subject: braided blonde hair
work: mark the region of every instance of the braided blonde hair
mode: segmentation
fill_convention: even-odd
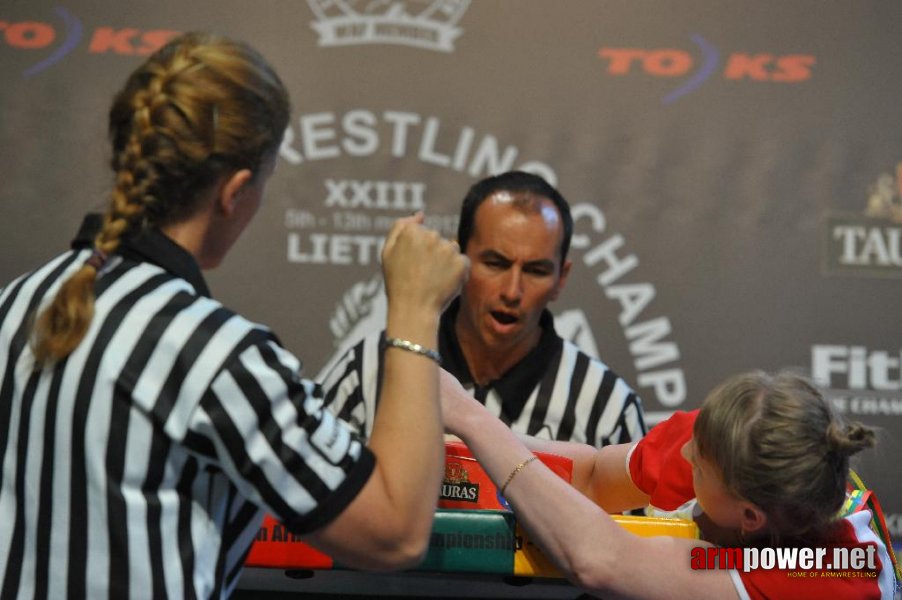
[[[157,228],[189,218],[198,208],[200,194],[225,174],[247,168],[256,175],[264,159],[276,153],[286,127],[290,111],[289,99],[283,83],[261,55],[244,43],[204,33],[188,33],[177,37],[158,50],[130,75],[123,89],[116,95],[109,113],[109,133],[115,182],[101,229],[94,241],[95,255],[61,286],[60,290],[35,323],[33,345],[37,364],[61,359],[73,351],[85,335],[93,317],[94,287],[97,273],[106,258],[116,252],[124,236],[133,235],[148,227]]]

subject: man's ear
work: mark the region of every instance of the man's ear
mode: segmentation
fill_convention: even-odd
[[[768,519],[766,513],[756,505],[750,502],[742,502],[740,521],[740,526],[742,531],[752,534],[756,533],[762,530],[767,524]]]
[[[253,177],[252,171],[248,169],[240,169],[225,179],[220,187],[217,205],[218,210],[226,217],[230,217],[233,213],[243,191]]]
[[[556,288],[551,297],[551,301],[556,300],[565,286],[572,266],[572,261],[568,260],[565,260],[561,268],[559,279]]]

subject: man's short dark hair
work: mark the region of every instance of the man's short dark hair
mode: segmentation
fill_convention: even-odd
[[[467,244],[473,232],[476,211],[483,201],[496,192],[505,191],[513,194],[527,193],[549,199],[556,207],[561,217],[563,228],[563,233],[560,250],[562,266],[566,258],[572,235],[573,223],[569,205],[561,193],[540,176],[522,171],[508,171],[479,181],[471,186],[462,203],[458,229],[458,242],[462,252],[466,251]]]

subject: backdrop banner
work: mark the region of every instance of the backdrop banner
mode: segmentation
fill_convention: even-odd
[[[558,186],[573,208],[575,224],[569,285],[552,307],[561,333],[609,364],[639,391],[652,424],[675,411],[696,408],[715,384],[740,370],[794,368],[817,380],[840,413],[880,428],[879,448],[865,454],[855,468],[880,497],[893,536],[902,541],[902,207],[902,34],[902,3],[868,0],[832,4],[814,0],[714,3],[697,0],[569,0],[565,3],[536,0],[315,0],[289,2],[229,0],[122,2],[111,0],[6,0],[0,8],[0,112],[2,239],[0,286],[66,248],[84,212],[103,210],[112,181],[105,127],[108,105],[129,71],[178,31],[209,30],[249,41],[274,63],[292,94],[293,112],[264,205],[223,266],[207,275],[215,296],[234,309],[271,326],[288,348],[304,359],[306,376],[314,377],[345,345],[384,325],[384,298],[378,260],[382,239],[394,219],[423,208],[430,226],[453,238],[461,199],[473,181],[514,167],[539,173]]]

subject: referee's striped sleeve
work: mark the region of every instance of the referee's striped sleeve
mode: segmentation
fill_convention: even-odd
[[[324,391],[324,402],[330,412],[350,424],[353,429],[367,439],[371,436],[383,371],[383,355],[380,345],[382,331],[365,336],[347,350],[323,370],[320,377]]]
[[[250,345],[222,369],[201,401],[198,412],[191,420],[191,429],[211,441],[223,467],[244,496],[264,506],[297,533],[309,532],[325,525],[342,512],[366,482],[374,466],[372,454],[346,425],[323,407],[322,401],[313,394],[314,384],[297,376],[297,360],[274,342]]]

